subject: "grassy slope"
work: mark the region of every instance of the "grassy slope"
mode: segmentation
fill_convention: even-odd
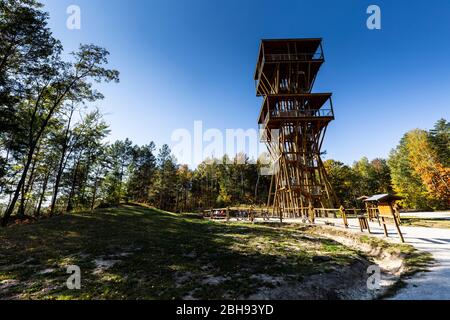
[[[283,276],[290,281],[297,282],[307,275],[329,271],[352,263],[359,254],[331,240],[315,238],[305,235],[301,229],[291,230],[262,225],[229,224],[206,221],[189,216],[178,215],[142,207],[127,206],[116,209],[101,210],[92,215],[75,215],[59,217],[28,225],[15,226],[0,230],[0,298],[51,299],[176,299],[188,296],[208,299],[245,297],[256,292],[262,286],[270,286],[261,278],[250,280],[251,275]],[[65,285],[67,277],[66,265],[79,265],[82,271],[82,291],[68,290]],[[311,259],[317,255],[328,255],[332,260],[314,264]],[[102,268],[98,266],[112,261],[116,262],[111,268]]]

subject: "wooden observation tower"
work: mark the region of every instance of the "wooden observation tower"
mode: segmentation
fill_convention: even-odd
[[[325,60],[322,47],[322,39],[285,39],[281,40],[262,40],[255,75],[257,96],[262,96],[264,99],[258,121],[262,135],[261,140],[267,144],[274,168],[267,206],[273,210],[272,214],[291,218],[308,216],[314,208],[334,208],[338,206],[338,202],[330,184],[321,157],[321,149],[328,124],[334,120],[334,114],[331,93],[312,93],[316,77]]]

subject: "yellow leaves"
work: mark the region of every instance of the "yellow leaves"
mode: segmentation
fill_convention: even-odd
[[[443,200],[450,204],[450,168],[444,166],[440,161],[436,150],[430,145],[428,134],[426,131],[416,129],[410,132],[406,136],[406,146],[408,150],[409,158],[412,168],[419,176],[426,187],[428,192],[433,198]]]

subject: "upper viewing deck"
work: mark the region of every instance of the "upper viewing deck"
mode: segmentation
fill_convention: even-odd
[[[334,113],[331,93],[317,93],[313,94],[301,94],[269,95],[265,97],[260,113],[258,121],[259,124],[265,127],[278,126],[280,122],[293,121],[322,121],[328,122],[334,120]]]
[[[261,43],[254,79],[256,82],[257,95],[262,95],[283,93],[306,93],[311,92],[316,76],[320,68],[324,61],[324,56],[322,46],[322,39],[318,38],[313,38],[309,39],[290,39],[262,40]]]

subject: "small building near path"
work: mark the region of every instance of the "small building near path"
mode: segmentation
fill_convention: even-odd
[[[383,226],[385,235],[388,236],[386,225],[387,221],[386,220],[390,221],[392,220],[397,230],[399,235],[402,242],[405,242],[400,228],[401,221],[400,216],[399,206],[396,202],[404,199],[399,196],[392,194],[378,194],[368,198],[363,201],[366,203],[369,218],[374,217],[375,211],[379,220],[379,221]]]

